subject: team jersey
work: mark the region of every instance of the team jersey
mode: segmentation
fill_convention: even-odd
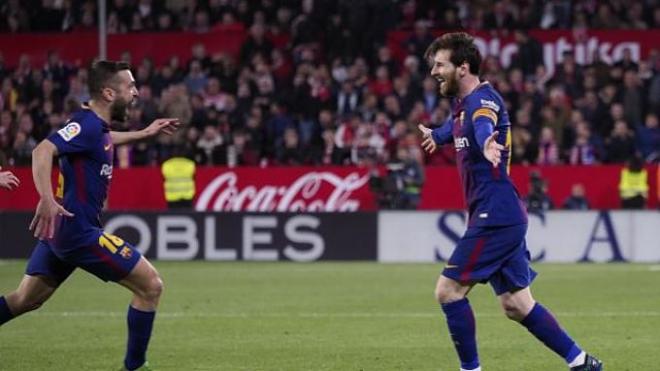
[[[457,164],[469,213],[469,227],[507,226],[527,223],[527,214],[518,193],[509,176],[511,139],[510,121],[502,98],[488,82],[483,82],[468,95],[462,99],[455,99],[452,103],[452,115],[443,125],[432,132],[432,137],[437,144],[447,144],[453,140],[457,156]],[[477,137],[485,137],[494,131],[498,131],[497,142],[507,147],[502,153],[500,164],[496,167],[483,155],[483,143],[478,142]]]
[[[65,209],[73,213],[75,217],[62,217],[57,220],[55,237],[47,242],[60,251],[72,250],[97,244],[101,226],[100,215],[107,197],[108,189],[112,175],[113,148],[108,125],[90,109],[82,109],[75,113],[62,129],[50,135],[47,139],[57,147],[60,173],[56,193],[56,197]]]

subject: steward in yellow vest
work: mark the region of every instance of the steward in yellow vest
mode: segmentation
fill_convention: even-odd
[[[196,166],[195,162],[185,157],[173,157],[162,163],[161,169],[164,180],[164,187],[165,197],[169,208],[192,208],[192,203],[195,193],[195,184],[194,177]]]
[[[648,172],[643,166],[642,160],[638,158],[634,158],[629,161],[626,167],[622,169],[619,185],[619,190],[623,209],[640,209],[644,208],[648,197]]]

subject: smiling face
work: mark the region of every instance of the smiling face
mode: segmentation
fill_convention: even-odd
[[[451,54],[450,50],[441,49],[437,51],[433,57],[431,73],[432,77],[435,78],[439,85],[439,91],[441,95],[448,97],[453,97],[457,95],[459,88],[459,76],[461,67],[457,68],[450,60]]]

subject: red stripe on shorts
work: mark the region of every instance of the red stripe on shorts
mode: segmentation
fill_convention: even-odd
[[[474,249],[470,255],[468,262],[462,273],[461,271],[460,280],[461,282],[465,282],[469,281],[470,276],[477,261],[480,255],[486,240],[486,238],[481,238],[477,240],[476,245]]]

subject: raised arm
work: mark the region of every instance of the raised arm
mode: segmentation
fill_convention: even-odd
[[[146,139],[154,136],[161,132],[170,135],[176,131],[180,125],[179,119],[167,118],[161,118],[153,121],[150,125],[143,129],[138,131],[123,132],[111,131],[110,134],[113,145],[119,145]]]

